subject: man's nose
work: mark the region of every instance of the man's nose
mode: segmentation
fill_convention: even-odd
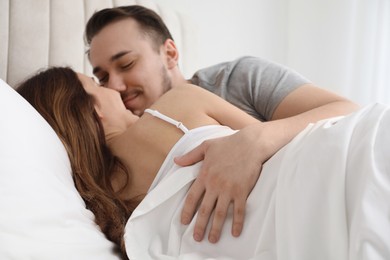
[[[119,92],[122,92],[126,90],[126,85],[122,77],[116,76],[111,76],[108,82],[107,87],[111,89],[115,90]]]

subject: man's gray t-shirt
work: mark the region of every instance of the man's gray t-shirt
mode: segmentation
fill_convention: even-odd
[[[270,121],[276,108],[285,97],[299,86],[310,82],[310,81],[291,69],[276,63],[260,58],[245,56],[230,62],[225,62],[197,71],[191,79],[191,83],[202,87],[218,95],[261,121]]]

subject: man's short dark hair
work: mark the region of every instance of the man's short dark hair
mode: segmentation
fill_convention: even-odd
[[[89,45],[94,37],[106,26],[114,22],[130,18],[135,20],[140,27],[141,31],[151,38],[154,48],[158,51],[160,46],[164,44],[167,39],[174,39],[160,16],[152,10],[139,5],[131,5],[129,6],[123,6],[103,9],[93,14],[87,23],[85,31],[85,42]]]

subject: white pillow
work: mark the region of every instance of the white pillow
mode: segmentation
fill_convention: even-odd
[[[113,243],[107,240],[94,221],[94,216],[91,211],[87,210],[83,201],[74,186],[71,174],[70,163],[66,152],[60,140],[46,121],[12,88],[0,79],[0,259],[101,259],[120,259],[113,251]]]

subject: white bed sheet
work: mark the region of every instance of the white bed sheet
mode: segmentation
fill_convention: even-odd
[[[282,149],[264,165],[260,179],[247,200],[246,219],[244,230],[240,238],[235,238],[230,235],[232,216],[230,212],[223,229],[221,240],[216,244],[211,244],[206,240],[196,243],[192,237],[194,221],[189,226],[180,225],[180,214],[187,190],[196,177],[200,164],[183,168],[177,167],[173,162],[173,157],[191,149],[205,139],[234,133],[227,128],[217,126],[198,128],[185,135],[172,150],[160,170],[163,177],[156,187],[150,192],[135,211],[127,223],[125,237],[127,252],[130,259],[282,259],[294,260],[331,259],[390,259],[390,137],[387,132],[390,128],[390,114],[389,107],[381,104],[372,104],[349,116],[328,119],[310,125],[291,142]]]

